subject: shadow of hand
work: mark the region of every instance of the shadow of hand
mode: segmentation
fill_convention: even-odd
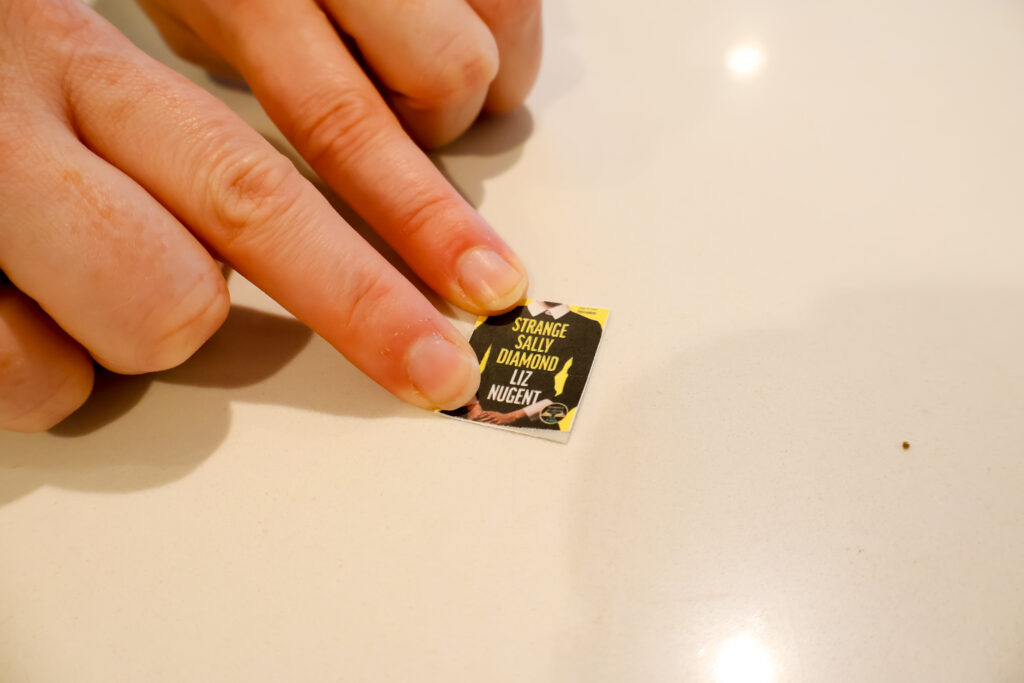
[[[274,375],[298,354],[309,342],[312,332],[296,320],[233,305],[229,317],[219,331],[184,364],[164,372],[137,376],[120,376],[98,367],[94,390],[88,401],[75,413],[51,430],[52,435],[74,437],[95,432],[122,416],[140,401],[154,382],[205,387],[235,388],[253,385]]]
[[[225,324],[189,361],[174,369],[149,375],[121,376],[99,368],[94,392],[85,405],[46,435],[0,434],[0,505],[46,484],[77,490],[130,491],[159,486],[183,477],[213,453],[229,434],[232,402],[277,404],[341,416],[381,417],[402,410],[401,404],[366,378],[331,347],[295,319],[234,305]]]
[[[479,208],[485,196],[485,181],[501,175],[515,164],[522,155],[525,143],[533,131],[534,123],[530,111],[523,106],[509,113],[499,116],[482,116],[465,134],[448,145],[431,153],[431,158],[445,177],[473,207]]]

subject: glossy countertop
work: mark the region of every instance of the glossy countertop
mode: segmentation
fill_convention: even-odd
[[[524,259],[535,297],[612,309],[610,322],[571,440],[562,445],[443,419],[397,402],[238,275],[229,277],[234,309],[224,329],[180,369],[145,377],[101,376],[94,398],[70,420],[45,435],[0,434],[0,681],[690,682],[1024,681],[1024,4],[1007,0],[669,1],[547,0],[544,70],[525,110],[485,121],[434,159]],[[220,87],[173,58],[132,4],[99,0],[96,6],[139,45],[219,95],[282,149],[282,139],[247,92]],[[447,311],[468,333],[471,316]]]

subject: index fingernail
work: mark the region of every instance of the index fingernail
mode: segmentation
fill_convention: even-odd
[[[478,247],[468,251],[461,256],[457,264],[457,275],[460,286],[470,299],[484,311],[498,311],[506,309],[518,302],[526,292],[527,280],[525,275],[497,253],[485,247]]]
[[[460,348],[442,337],[426,336],[415,342],[406,354],[406,369],[409,380],[423,398],[434,407],[453,409],[463,406],[472,398],[479,386],[479,368],[477,359],[470,351]]]

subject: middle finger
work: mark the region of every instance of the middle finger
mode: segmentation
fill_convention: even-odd
[[[343,43],[331,23],[314,3],[247,2],[237,4],[229,15],[205,5],[196,5],[192,28],[208,42],[224,45],[225,55],[244,76],[269,115],[314,169],[388,242],[430,287],[463,309],[489,315],[510,309],[524,294],[528,284],[525,270],[514,253],[445,179],[439,171],[405,133]]]

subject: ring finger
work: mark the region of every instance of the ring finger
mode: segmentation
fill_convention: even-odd
[[[409,2],[402,0],[327,0],[327,9],[343,31],[354,39],[371,69],[387,90],[389,102],[410,133],[419,143],[429,147],[441,145],[461,134],[479,114],[491,83],[498,73],[499,63],[498,47],[488,27],[464,0],[434,0],[430,2]]]

